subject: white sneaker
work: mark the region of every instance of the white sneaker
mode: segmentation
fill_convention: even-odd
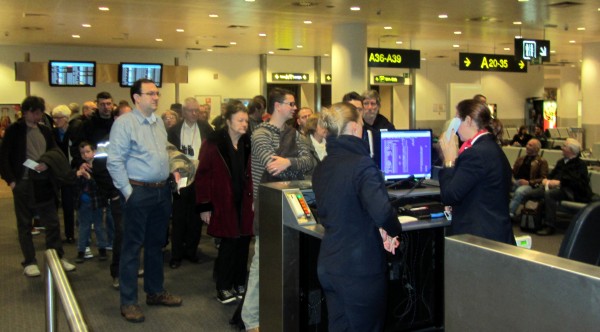
[[[61,264],[65,272],[67,272],[74,271],[76,268],[76,266],[70,263],[65,259],[61,259]]]
[[[27,266],[24,268],[24,275],[26,275],[28,277],[36,277],[41,275],[39,268],[36,264],[32,264]]]
[[[90,247],[86,247],[84,257],[86,259],[90,259],[94,257],[94,255],[93,255],[91,250]]]

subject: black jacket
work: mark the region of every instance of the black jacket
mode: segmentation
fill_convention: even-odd
[[[591,201],[592,193],[590,186],[589,176],[586,164],[578,156],[567,161],[564,159],[559,160],[548,176],[548,179],[560,180],[560,190],[566,195],[569,200],[586,203]]]
[[[0,176],[9,184],[13,182],[19,182],[23,177],[25,168],[23,164],[27,158],[26,157],[27,141],[26,143],[27,131],[27,125],[22,119],[9,126],[6,130],[3,142],[0,148]],[[46,141],[46,152],[56,146],[55,142],[52,135],[51,129],[46,126],[38,124],[40,130]]]
[[[460,154],[456,160],[455,167],[442,169],[439,173],[439,178],[442,202],[446,205],[452,206],[452,222],[446,233],[447,235],[464,234],[470,234],[509,244],[515,244],[509,213],[509,196],[512,186],[512,174],[510,165],[505,155],[496,142],[493,135],[485,134],[477,139],[471,148],[467,149]]]
[[[326,231],[321,244],[318,264],[320,269],[332,274],[346,274],[356,276],[384,273],[386,266],[386,254],[378,227],[384,228],[390,236],[397,236],[401,231],[401,225],[398,220],[396,211],[389,202],[389,197],[382,176],[374,162],[368,157],[368,146],[364,141],[354,136],[343,135],[338,138],[331,136],[327,137],[327,155],[314,171],[312,180],[320,221]]]
[[[372,125],[367,124],[369,123],[364,122],[363,129],[363,139],[368,142],[367,130],[370,130],[372,132],[373,140],[373,159],[380,168],[380,158],[381,154],[380,152],[381,146],[380,141],[381,137],[380,132],[382,130],[395,130],[394,125],[384,116],[378,113]]]

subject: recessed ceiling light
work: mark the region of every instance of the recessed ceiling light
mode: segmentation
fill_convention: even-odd
[[[324,54],[323,55],[323,56],[328,57],[331,55],[326,53]]]
[[[274,54],[274,52],[272,51],[268,51],[268,54]]]
[[[386,30],[390,30],[393,28],[390,26],[385,26],[384,29]]]
[[[421,58],[421,61],[426,61],[428,59],[424,58]]]
[[[101,11],[108,11],[110,10],[109,7],[102,6],[97,8]]]
[[[265,37],[268,35],[265,33],[259,33],[258,35],[261,37]]]
[[[184,29],[176,29],[176,32],[184,32]]]
[[[527,2],[530,0],[518,0],[518,2]]]
[[[522,22],[520,21],[515,21],[514,20],[513,25],[522,25]]]
[[[76,39],[80,38],[80,35],[73,34],[72,37],[72,38],[76,38]]]
[[[244,0],[247,2],[255,2],[255,0]]]
[[[577,30],[580,31],[584,31],[587,29],[584,27],[578,27]]]
[[[448,15],[446,14],[440,14],[439,13],[438,18],[443,19],[449,18],[448,17]]]
[[[217,18],[220,16],[217,14],[209,14],[208,16],[211,18]]]
[[[509,51],[512,50],[508,47],[505,47],[504,50],[505,51]]]
[[[521,39],[524,38],[520,35],[515,35],[515,39]]]
[[[303,45],[298,45],[295,47],[299,48],[303,48]]]
[[[213,49],[209,49],[211,48],[207,49],[208,52],[213,52]]]
[[[403,44],[403,42],[399,40],[395,42],[395,43],[399,45],[402,44]]]
[[[353,6],[349,8],[351,9],[349,10],[354,11],[359,11],[362,9],[358,6]]]
[[[155,41],[160,42],[164,41],[163,40],[162,38],[156,38]]]
[[[237,42],[233,41],[228,44],[232,45],[237,45]]]
[[[458,48],[461,46],[459,44],[455,44],[454,43],[453,48]]]
[[[304,23],[305,24],[312,24],[313,22],[309,20],[305,20]]]
[[[82,24],[82,27],[89,28],[91,27],[91,24]]]
[[[460,35],[463,33],[460,31],[454,31],[454,34],[456,35]]]
[[[550,53],[552,54],[556,53],[556,50],[551,50]]]
[[[577,42],[574,40],[570,40],[569,43],[574,44]]]

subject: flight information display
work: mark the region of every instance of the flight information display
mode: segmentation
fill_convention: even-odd
[[[49,61],[49,66],[48,70],[49,74],[49,82],[50,86],[77,87],[94,87],[95,85],[96,63],[92,61]]]
[[[432,134],[431,130],[394,130],[392,131],[381,131],[381,139],[380,168],[384,175],[385,180],[400,180],[412,177],[417,178],[430,178],[432,167]]]
[[[156,63],[120,63],[119,68],[120,87],[131,87],[133,83],[142,78],[145,78],[153,81],[159,88],[162,84],[162,64]]]

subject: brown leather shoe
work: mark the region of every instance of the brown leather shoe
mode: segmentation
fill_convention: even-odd
[[[154,305],[175,306],[179,306],[183,303],[181,297],[176,296],[172,295],[165,291],[161,293],[152,295],[147,295],[146,298],[146,303],[149,305]]]
[[[145,321],[145,317],[140,306],[138,305],[122,305],[121,308],[121,314],[127,321],[136,323]]]

